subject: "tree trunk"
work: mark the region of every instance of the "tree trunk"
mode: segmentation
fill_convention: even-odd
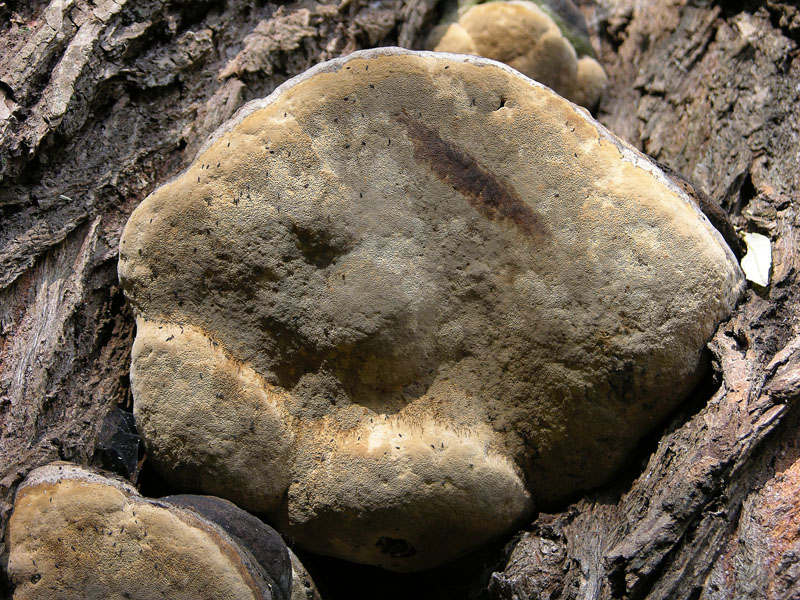
[[[684,176],[723,206],[739,229],[767,234],[773,242],[773,267],[769,288],[752,287],[732,318],[721,326],[710,345],[716,375],[642,449],[617,480],[557,514],[541,514],[508,548],[508,559],[477,592],[497,598],[787,598],[800,596],[800,416],[793,405],[800,394],[800,322],[798,318],[798,214],[800,182],[800,10],[775,1],[602,0],[582,3],[610,82],[598,118],[614,132]],[[96,462],[108,438],[121,432],[117,407],[130,408],[128,369],[134,324],[116,280],[117,244],[128,214],[148,193],[187,166],[207,135],[249,99],[268,95],[279,83],[318,62],[363,47],[397,44],[416,49],[444,6],[436,0],[304,1],[281,5],[241,0],[59,0],[21,3],[0,1],[0,449],[0,538],[4,532],[16,486],[31,469],[58,458],[84,463]]]

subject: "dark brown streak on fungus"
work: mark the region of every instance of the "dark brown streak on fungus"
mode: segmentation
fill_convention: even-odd
[[[394,115],[394,119],[406,127],[414,148],[414,159],[429,166],[436,176],[464,195],[472,207],[488,220],[510,219],[524,234],[542,236],[547,234],[547,229],[541,218],[512,190],[497,180],[480,165],[473,157],[441,138],[435,130],[412,118],[405,111]]]

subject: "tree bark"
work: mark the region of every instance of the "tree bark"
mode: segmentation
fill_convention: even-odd
[[[608,128],[684,176],[722,206],[739,229],[767,234],[773,242],[773,268],[769,288],[752,287],[732,318],[721,326],[710,345],[716,377],[650,438],[615,481],[555,514],[541,514],[508,547],[508,558],[479,593],[497,598],[787,598],[800,596],[800,416],[794,405],[800,393],[800,321],[798,317],[798,211],[800,183],[800,11],[791,4],[772,1],[588,0],[581,3],[610,82],[598,116]],[[349,0],[277,4],[239,0],[59,0],[21,3],[6,0],[0,4],[0,535],[5,530],[16,485],[31,469],[59,458],[86,464],[97,459],[98,445],[117,427],[116,407],[130,408],[128,371],[134,324],[115,277],[118,239],[129,213],[148,193],[187,166],[207,135],[249,99],[265,96],[284,80],[323,60],[365,47],[396,44],[416,49],[444,6],[436,0]]]

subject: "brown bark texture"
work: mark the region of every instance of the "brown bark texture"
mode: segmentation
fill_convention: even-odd
[[[713,378],[645,443],[627,470],[613,482],[554,514],[541,514],[507,546],[507,556],[478,593],[495,598],[800,598],[800,415],[794,405],[800,394],[800,287],[798,283],[800,199],[800,11],[793,4],[774,1],[584,0],[581,4],[610,82],[598,116],[608,128],[683,176],[723,207],[739,230],[766,234],[773,243],[773,267],[768,288],[751,287],[732,318],[721,326],[709,346],[714,366]],[[436,0],[309,0],[280,4],[239,0],[53,0],[49,2],[0,0],[0,539],[4,534],[16,486],[31,469],[55,459],[94,463],[110,429],[119,429],[117,407],[130,408],[128,372],[134,322],[116,281],[117,243],[128,214],[148,193],[187,166],[207,135],[246,101],[269,94],[279,83],[320,61],[373,45],[417,47],[446,6]]]

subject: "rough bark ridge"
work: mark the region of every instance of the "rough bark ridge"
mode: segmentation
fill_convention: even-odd
[[[774,264],[770,288],[750,291],[734,317],[720,328],[711,345],[720,386],[709,401],[702,397],[675,416],[655,449],[643,449],[642,466],[558,514],[541,515],[510,549],[509,562],[491,578],[488,592],[496,598],[789,598],[800,590],[800,509],[795,499],[800,487],[800,416],[792,404],[800,394],[800,321],[798,317],[798,212],[800,181],[800,12],[792,4],[773,1],[603,0],[583,3],[611,84],[600,110],[601,120],[612,130],[688,178],[725,208],[739,227],[771,236]],[[189,162],[207,134],[249,99],[268,94],[279,82],[319,61],[363,47],[394,43],[415,48],[438,8],[436,0],[343,0],[339,3],[304,1],[287,4],[187,0],[7,2],[0,3],[0,537],[4,530],[15,486],[30,469],[59,457],[83,463],[92,460],[99,431],[117,406],[130,402],[127,377],[133,324],[116,283],[116,249],[121,228],[136,203]]]
[[[560,514],[540,515],[515,546],[503,571],[493,574],[489,589],[495,598],[790,598],[800,593],[800,504],[800,448],[796,439],[800,421],[793,404],[800,394],[800,347],[798,311],[798,143],[800,135],[800,62],[797,44],[800,25],[797,8],[775,2],[639,2],[611,0],[584,7],[597,34],[603,62],[612,82],[600,109],[603,123],[651,155],[694,181],[698,188],[719,202],[742,230],[764,233],[772,239],[774,264],[770,289],[751,289],[733,318],[721,327],[710,345],[720,386],[711,399],[680,411],[632,481],[620,482],[582,499]]]

